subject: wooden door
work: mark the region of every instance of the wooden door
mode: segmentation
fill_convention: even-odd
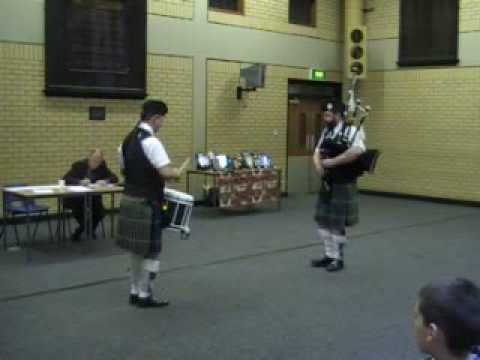
[[[323,101],[311,100],[289,100],[288,133],[288,162],[289,192],[296,193],[305,193],[315,191],[317,182],[313,173],[311,161],[315,148],[321,133]]]

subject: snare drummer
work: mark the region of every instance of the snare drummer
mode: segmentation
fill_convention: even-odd
[[[125,191],[121,201],[118,223],[117,240],[117,245],[131,253],[131,275],[130,304],[145,308],[152,307],[164,307],[170,303],[166,300],[155,300],[152,291],[152,282],[159,270],[159,255],[162,250],[162,207],[164,199],[165,181],[178,179],[188,164],[188,158],[180,168],[172,167],[169,157],[162,143],[155,135],[162,126],[168,111],[167,105],[163,101],[149,100],[144,103],[140,121],[135,128],[125,138],[119,150],[120,154],[120,164],[125,180]]]

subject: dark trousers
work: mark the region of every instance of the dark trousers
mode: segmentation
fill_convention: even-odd
[[[80,233],[84,231],[84,226],[85,222],[84,215],[84,200],[81,198],[71,198],[66,200],[65,198],[64,207],[71,210],[75,219],[76,219],[79,224],[78,232]],[[92,228],[94,233],[96,228],[105,215],[105,209],[104,209],[101,196],[93,196],[92,201]]]

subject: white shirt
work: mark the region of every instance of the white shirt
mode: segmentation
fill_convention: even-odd
[[[362,127],[356,135],[355,139],[353,141],[357,127],[353,125],[350,125],[345,127],[345,133],[351,142],[353,139],[352,148],[357,148],[363,152],[367,151],[365,143],[366,136]],[[316,151],[319,151],[321,145],[324,139],[333,139],[341,132],[344,125],[344,121],[340,121],[333,130],[334,131],[329,131],[328,127],[324,128],[316,148]]]
[[[145,155],[151,164],[157,169],[163,168],[171,163],[168,155],[163,145],[159,139],[155,136],[151,136],[141,141],[141,145]],[[152,135],[154,135],[154,132],[151,126],[147,123],[141,122],[138,127],[146,131]],[[122,149],[122,145],[120,145],[119,150],[119,160],[120,168],[123,169],[124,167],[124,162]]]

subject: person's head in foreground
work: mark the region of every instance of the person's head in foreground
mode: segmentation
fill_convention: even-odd
[[[480,290],[474,283],[469,280],[456,278],[458,279],[445,279],[433,282],[425,286],[419,291],[417,303],[415,307],[415,334],[418,346],[421,351],[432,356],[436,360],[480,360],[480,355],[476,353],[480,344]]]
[[[148,100],[143,104],[141,116],[141,121],[149,124],[155,132],[158,132],[161,127],[162,127],[165,117],[168,112],[168,107],[164,102],[156,100]]]

